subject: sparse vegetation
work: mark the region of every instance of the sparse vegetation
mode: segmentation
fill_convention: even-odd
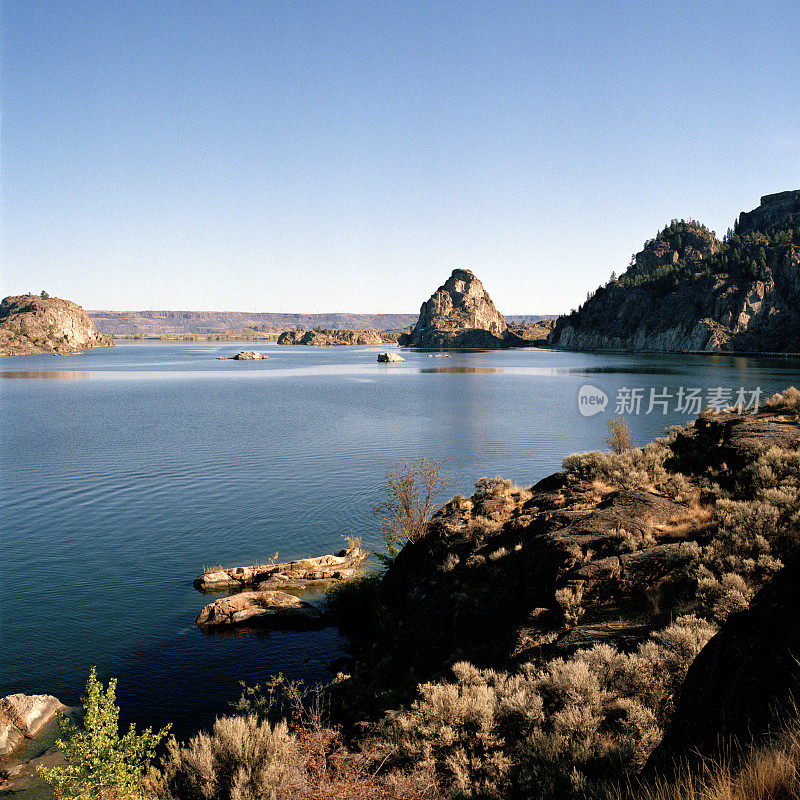
[[[632,448],[632,434],[628,423],[624,418],[614,419],[607,419],[607,423],[610,433],[609,437],[605,440],[607,445],[613,454],[619,455],[629,452]]]
[[[444,475],[441,461],[433,461],[426,456],[419,460],[401,459],[391,464],[385,475],[385,483],[382,489],[385,499],[371,508],[385,543],[385,552],[382,556],[390,562],[407,543],[417,541],[425,535],[436,500],[455,480]]]

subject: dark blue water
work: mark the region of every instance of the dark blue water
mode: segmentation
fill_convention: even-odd
[[[278,671],[312,681],[330,678],[325,666],[342,653],[343,641],[333,628],[311,633],[277,632],[261,636],[206,636],[193,623],[206,600],[191,585],[204,564],[244,565],[280,553],[280,560],[339,550],[344,534],[360,535],[369,547],[379,546],[367,508],[376,501],[388,461],[404,456],[442,459],[448,472],[460,475],[457,491],[468,494],[477,478],[499,474],[526,486],[558,468],[565,453],[601,447],[618,388],[744,387],[771,393],[799,381],[797,361],[725,357],[631,356],[565,353],[537,350],[458,354],[449,359],[428,359],[425,353],[407,353],[408,364],[376,364],[377,348],[320,348],[261,346],[273,356],[264,362],[216,361],[243,348],[227,342],[167,345],[133,344],[66,357],[38,356],[0,359],[0,399],[2,403],[2,628],[0,640],[0,696],[15,691],[53,693],[69,704],[77,701],[91,665],[105,678],[116,675],[124,718],[155,726],[171,720],[182,735],[208,722],[238,695],[239,679],[252,683]],[[671,412],[628,416],[640,445],[687,416]],[[612,397],[606,413],[584,418],[577,409],[578,389],[589,382]]]

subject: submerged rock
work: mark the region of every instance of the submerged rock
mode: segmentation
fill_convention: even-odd
[[[377,361],[381,363],[398,363],[406,361],[406,359],[393,352],[387,352],[385,353],[380,353],[378,356]]]
[[[258,623],[276,627],[306,629],[324,626],[323,614],[320,610],[295,596],[281,591],[257,591],[240,593],[214,601],[203,608],[196,620],[196,624],[201,627],[220,626],[232,626],[248,623]]]
[[[357,546],[351,546],[337,553],[287,562],[237,567],[209,571],[197,577],[194,582],[195,588],[202,591],[213,591],[232,588],[237,589],[255,585],[260,589],[300,589],[313,586],[322,586],[350,578],[358,567],[368,558],[368,553]]]
[[[431,358],[450,358],[451,356],[450,354],[446,354],[439,353],[435,354],[430,354],[426,357]]]

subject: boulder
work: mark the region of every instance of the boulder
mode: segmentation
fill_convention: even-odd
[[[270,357],[268,355],[254,351],[242,351],[232,357],[232,360],[256,360],[267,359]]]
[[[281,591],[268,591],[243,592],[219,599],[205,606],[197,618],[196,623],[199,627],[232,626],[256,623],[274,627],[304,629],[321,627],[325,624],[320,610],[295,596]]]
[[[56,697],[48,695],[27,695],[19,693],[7,696],[0,701],[0,757],[7,756],[28,740],[32,740],[54,716],[56,712],[65,708]]]
[[[195,588],[202,591],[216,591],[233,588],[238,589],[251,586],[257,586],[261,589],[300,589],[313,586],[323,586],[345,580],[353,575],[355,571],[368,557],[368,553],[359,547],[353,545],[337,553],[287,562],[237,567],[209,571],[197,577],[194,582]]]
[[[387,352],[385,353],[380,353],[378,356],[377,361],[381,363],[398,363],[406,361],[406,359],[393,352]]]

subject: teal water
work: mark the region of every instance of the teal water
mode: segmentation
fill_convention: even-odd
[[[343,641],[334,629],[308,633],[278,632],[256,636],[205,635],[192,624],[206,599],[191,586],[204,564],[247,564],[280,553],[280,560],[339,550],[344,533],[359,535],[370,548],[379,544],[367,510],[378,498],[384,472],[391,459],[430,455],[459,477],[455,492],[469,494],[477,478],[499,474],[527,486],[559,468],[564,454],[603,446],[605,423],[620,387],[676,391],[682,387],[761,388],[766,395],[800,381],[798,361],[766,358],[591,354],[530,350],[455,354],[449,359],[428,359],[423,352],[407,352],[408,364],[376,364],[378,347],[315,348],[223,343],[180,344],[129,344],[67,357],[37,356],[0,359],[3,580],[0,640],[0,696],[16,691],[52,693],[75,704],[92,664],[103,677],[118,676],[118,697],[126,719],[157,725],[171,720],[181,736],[212,720],[238,692],[239,679],[253,683],[277,671],[312,681],[330,678],[326,665],[343,653]],[[646,414],[646,400],[641,414],[628,416],[636,442],[642,445],[688,416],[675,410]],[[577,410],[578,391],[590,383],[611,397],[606,413],[584,418]],[[258,362],[216,361],[216,356],[255,347],[273,356]]]

